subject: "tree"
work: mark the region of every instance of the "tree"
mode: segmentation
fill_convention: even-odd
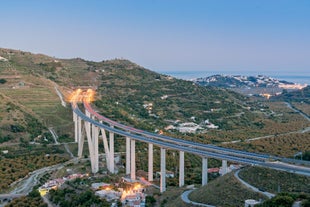
[[[146,205],[147,207],[151,207],[154,206],[155,202],[156,204],[156,199],[152,196],[148,195],[146,197]]]
[[[0,79],[0,84],[5,84],[7,81],[4,79]]]
[[[303,200],[302,205],[304,207],[310,207],[310,199],[308,199],[304,201]]]
[[[261,204],[257,205],[257,207],[291,207],[293,205],[294,201],[293,196],[289,194],[285,193],[281,193],[269,200],[268,200]]]
[[[40,198],[40,194],[38,190],[35,189],[31,191],[28,195],[28,196],[33,198],[38,197]]]
[[[303,153],[302,158],[304,160],[310,161],[310,151],[305,151],[307,152]]]
[[[276,196],[273,203],[274,203],[274,206],[280,206],[287,207],[291,207],[294,202],[294,199],[291,197],[286,195],[284,196]]]

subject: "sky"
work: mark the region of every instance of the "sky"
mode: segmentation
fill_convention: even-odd
[[[310,0],[304,0],[108,0],[1,0],[0,5],[0,47],[16,49],[45,54],[59,58],[73,58],[78,57],[89,60],[99,61],[116,58],[124,58],[155,71],[240,71],[261,74],[266,71],[275,73],[310,74]]]

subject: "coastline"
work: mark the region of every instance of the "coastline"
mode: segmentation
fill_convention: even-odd
[[[263,75],[277,79],[300,84],[305,84],[310,85],[310,74],[297,74],[299,75],[293,74],[282,74],[284,75],[278,74],[279,75],[275,74],[262,73],[254,74],[251,72],[247,72],[249,73],[242,71],[238,72],[218,71],[158,71],[158,72],[163,74],[172,76],[176,78],[187,80],[191,80],[197,78],[202,78],[218,74],[233,75],[255,76],[259,75]]]

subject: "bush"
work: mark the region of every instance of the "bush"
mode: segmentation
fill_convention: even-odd
[[[146,206],[149,207],[155,206],[153,205],[156,203],[156,199],[152,196],[147,195],[146,198]]]
[[[11,128],[11,132],[15,133],[22,132],[25,130],[23,126],[19,125],[11,125],[10,128]]]
[[[0,84],[5,84],[7,81],[4,79],[0,79]]]
[[[302,160],[310,161],[310,151],[305,151],[307,152],[303,153],[302,158],[304,159]]]
[[[12,139],[13,137],[11,135],[1,136],[0,134],[0,143],[3,143],[8,141]]]
[[[286,193],[282,193],[276,196],[271,199],[264,202],[261,204],[255,206],[259,207],[291,207],[293,205],[294,201],[293,197],[295,197],[296,196],[292,195]]]

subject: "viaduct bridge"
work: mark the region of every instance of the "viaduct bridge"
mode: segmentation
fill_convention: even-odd
[[[206,185],[208,181],[207,164],[208,166],[208,158],[213,158],[222,160],[222,166],[225,174],[227,171],[227,161],[248,165],[256,165],[310,176],[310,162],[299,162],[299,165],[293,164],[295,160],[291,159],[285,159],[264,154],[260,154],[220,147],[213,145],[197,143],[167,136],[152,133],[124,125],[109,119],[99,114],[92,109],[90,103],[94,92],[89,90],[85,93],[78,89],[71,97],[75,135],[75,140],[78,144],[78,157],[82,156],[84,142],[86,136],[88,144],[92,172],[95,173],[99,171],[99,158],[98,147],[99,137],[102,139],[106,156],[107,166],[109,173],[114,173],[114,135],[117,134],[126,138],[126,174],[130,174],[132,180],[136,180],[135,147],[136,141],[148,143],[148,180],[153,182],[153,145],[160,147],[160,193],[166,190],[166,149],[179,151],[179,186],[184,186],[184,152],[197,155],[202,158],[202,185]],[[78,102],[83,102],[85,113],[79,109]],[[270,159],[277,160],[277,162],[269,162]]]

